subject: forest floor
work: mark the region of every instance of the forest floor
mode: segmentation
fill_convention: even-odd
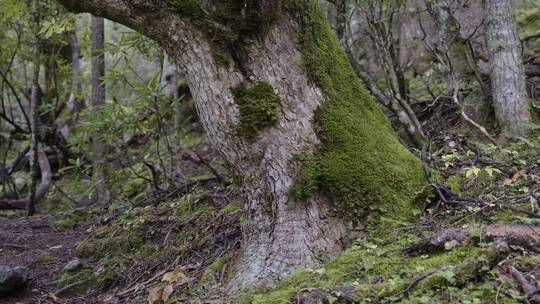
[[[45,303],[49,292],[55,289],[61,269],[70,261],[76,258],[75,251],[78,242],[87,237],[88,233],[84,226],[73,227],[75,229],[63,230],[55,229],[49,221],[50,216],[35,216],[29,217],[0,219],[0,265],[15,267],[24,265],[28,270],[29,283],[27,287],[16,294],[2,300],[2,303]]]
[[[88,186],[87,181],[67,175],[54,182],[65,192],[50,194],[43,206],[42,215],[28,218],[14,214],[0,220],[0,265],[29,267],[31,280],[29,286],[22,292],[2,301],[2,303],[52,303],[56,304],[95,303],[121,304],[126,303],[245,303],[268,304],[305,303],[535,303],[540,284],[540,205],[540,142],[527,139],[520,139],[500,147],[452,131],[432,137],[433,143],[424,153],[423,161],[431,170],[431,181],[445,197],[432,196],[414,206],[415,219],[403,223],[383,216],[376,230],[365,229],[365,237],[356,241],[339,256],[329,259],[320,268],[301,270],[282,281],[234,298],[225,285],[240,245],[241,198],[216,153],[205,142],[175,148],[169,161],[175,165],[173,171],[182,172],[173,184],[164,180],[153,186],[151,172],[143,165],[134,167],[135,176],[123,176],[114,188],[117,201],[107,214],[100,214],[96,209],[70,205],[72,200]],[[485,237],[497,224],[507,229],[521,228],[538,243],[515,243],[513,239],[503,239],[509,244],[501,255],[493,245],[498,242]],[[75,270],[65,271],[64,266],[75,258],[82,260],[82,266]],[[428,244],[438,237],[444,239],[436,247]],[[451,234],[456,231],[466,234],[464,239]]]

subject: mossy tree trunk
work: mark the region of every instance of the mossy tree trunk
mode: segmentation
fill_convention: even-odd
[[[61,0],[70,10],[94,13],[127,25],[158,41],[183,66],[201,119],[209,139],[229,164],[240,182],[245,202],[244,208],[243,245],[232,280],[236,284],[254,285],[285,276],[300,267],[311,267],[336,254],[346,245],[354,222],[363,222],[371,210],[386,212],[390,218],[406,215],[415,193],[425,187],[420,162],[399,143],[385,118],[359,82],[340,48],[315,0],[276,1],[252,0],[239,4],[235,1],[193,1]]]

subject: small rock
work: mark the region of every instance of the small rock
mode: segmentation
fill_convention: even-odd
[[[63,271],[67,272],[76,270],[83,266],[82,262],[78,259],[74,259],[69,262],[64,266]]]
[[[25,286],[28,280],[27,271],[25,268],[19,267],[13,268],[5,266],[0,266],[0,295],[8,295],[13,292]]]

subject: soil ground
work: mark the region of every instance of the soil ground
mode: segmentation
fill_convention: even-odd
[[[60,270],[75,257],[74,252],[78,242],[87,236],[86,227],[77,227],[67,230],[56,230],[49,223],[49,216],[35,216],[33,217],[11,218],[0,218],[0,265],[13,267],[20,266],[28,269],[29,281],[27,288],[4,299],[0,299],[0,303],[26,303],[30,304],[43,303],[55,303],[54,299],[49,298],[48,293],[55,291]]]

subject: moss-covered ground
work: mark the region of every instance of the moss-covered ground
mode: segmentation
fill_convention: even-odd
[[[121,154],[125,163],[112,169],[109,177],[113,186],[113,205],[105,212],[92,207],[89,165],[76,163],[55,182],[40,211],[53,214],[49,223],[56,230],[63,231],[84,227],[88,235],[78,243],[75,255],[83,261],[85,266],[74,271],[57,271],[55,282],[59,290],[70,285],[69,296],[84,302],[148,303],[149,290],[173,283],[174,289],[167,303],[252,303],[261,304],[290,303],[293,295],[311,288],[354,291],[356,303],[519,303],[524,301],[522,288],[508,272],[509,265],[515,266],[533,284],[540,279],[540,255],[516,245],[493,265],[492,244],[485,242],[449,247],[441,252],[408,255],[402,251],[430,233],[447,228],[475,229],[485,224],[501,223],[540,225],[539,189],[540,185],[540,142],[534,138],[517,140],[500,147],[454,132],[436,135],[424,161],[432,170],[432,177],[455,194],[444,201],[434,195],[420,195],[430,192],[415,151],[411,152],[400,144],[380,110],[358,82],[314,0],[282,1],[288,10],[301,24],[300,49],[311,80],[320,87],[328,102],[318,110],[314,122],[322,143],[314,154],[297,155],[293,160],[304,164],[291,194],[299,201],[305,200],[318,191],[335,198],[341,213],[362,225],[364,234],[339,255],[316,268],[299,270],[283,280],[239,294],[231,293],[227,283],[240,244],[241,198],[221,168],[219,158],[198,135],[177,140],[183,143],[169,158],[167,148],[154,148],[154,141]],[[267,83],[257,82],[235,90],[241,117],[238,131],[249,139],[276,123],[279,101]],[[229,27],[246,37],[256,33],[245,33],[245,26],[258,16],[247,12],[245,20],[235,20],[230,16],[240,9],[237,1],[225,1],[211,14],[201,10],[196,1],[170,0],[174,7],[209,34],[216,34],[215,52],[229,60],[228,45],[243,39],[228,36],[209,25],[211,19]],[[194,150],[205,157],[225,175],[224,182],[220,182],[204,165],[182,160],[181,155]],[[140,155],[150,155],[144,161],[177,170],[173,177],[154,177],[141,159]],[[42,264],[52,263],[55,256],[45,252],[37,260]],[[340,299],[333,296],[326,299],[326,303],[339,303]],[[366,214],[378,214],[367,219]]]
[[[311,288],[321,288],[329,290],[353,290],[356,296],[354,303],[519,303],[523,301],[521,287],[507,271],[510,264],[522,271],[527,279],[536,284],[540,275],[539,261],[540,255],[518,246],[511,246],[511,251],[493,260],[494,250],[490,242],[453,247],[441,252],[407,255],[402,251],[432,232],[448,228],[460,228],[471,230],[482,225],[499,223],[538,225],[540,221],[540,210],[536,196],[540,181],[540,143],[533,140],[522,139],[502,147],[467,140],[460,136],[442,141],[428,161],[434,169],[433,176],[461,196],[461,201],[443,203],[433,198],[412,209],[420,218],[414,221],[402,221],[392,228],[369,231],[367,237],[358,240],[342,254],[319,268],[301,270],[280,282],[243,295],[237,301],[241,303],[273,304],[280,303],[290,303],[293,295]],[[327,303],[353,303],[349,302],[338,302],[339,298],[329,296]]]
[[[134,205],[127,207],[118,206],[104,219],[93,209],[65,211],[55,217],[55,227],[60,230],[90,222],[90,236],[78,244],[76,254],[87,266],[74,272],[60,272],[59,288],[80,282],[81,276],[90,279],[70,290],[69,296],[87,297],[96,293],[117,299],[119,293],[129,291],[126,297],[133,303],[147,302],[149,289],[168,285],[162,278],[164,274],[173,271],[182,273],[182,281],[174,283],[174,291],[167,303],[181,303],[199,300],[220,303],[255,303],[260,304],[291,303],[291,298],[300,292],[315,288],[339,292],[344,289],[355,294],[355,303],[521,303],[523,294],[521,287],[507,271],[510,265],[516,267],[533,283],[540,276],[539,255],[514,245],[503,257],[493,260],[492,244],[485,242],[457,246],[438,252],[409,255],[401,251],[433,232],[446,228],[463,228],[471,231],[484,224],[503,223],[537,225],[539,207],[534,195],[538,189],[540,180],[540,143],[533,140],[522,139],[500,148],[454,134],[441,141],[435,142],[426,160],[434,178],[460,196],[461,201],[440,202],[434,195],[409,207],[413,218],[380,217],[380,223],[365,230],[365,236],[357,240],[341,254],[318,268],[302,269],[281,281],[240,294],[228,293],[226,281],[233,268],[240,241],[241,200],[232,190],[231,185],[217,183],[206,169],[193,170],[187,178],[192,184],[189,189],[178,189],[154,200],[147,200],[150,188],[137,186],[129,196],[134,197]],[[142,283],[138,289],[128,289]],[[144,283],[157,275],[157,279]]]

